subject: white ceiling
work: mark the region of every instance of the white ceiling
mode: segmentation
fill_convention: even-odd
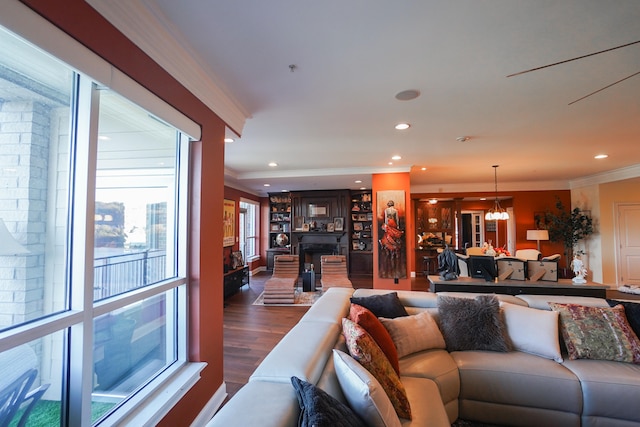
[[[371,187],[371,173],[410,171],[412,192],[493,191],[494,164],[499,164],[498,177],[500,190],[568,188],[576,181],[613,171],[623,176],[640,174],[640,74],[574,104],[568,103],[640,71],[640,44],[510,78],[509,74],[640,40],[640,1],[565,0],[561,1],[499,0],[346,1],[254,0],[215,1],[195,0],[132,0],[128,2],[88,1],[224,118],[241,137],[226,146],[225,161],[228,184],[260,194],[270,191]],[[411,101],[395,100],[396,93],[409,89],[420,90],[421,96]],[[395,131],[394,124],[404,121],[412,124],[407,131]],[[197,67],[200,72],[197,80],[187,75]],[[606,160],[593,159],[600,152],[610,155]],[[469,142],[456,142],[458,136],[470,136]],[[388,165],[393,155],[403,158]],[[274,169],[266,164],[271,161],[279,163]]]

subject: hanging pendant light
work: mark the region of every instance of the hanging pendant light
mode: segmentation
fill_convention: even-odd
[[[490,220],[494,221],[501,220],[509,220],[509,215],[506,210],[501,207],[498,199],[497,180],[497,169],[499,165],[493,165],[494,171],[495,195],[495,199],[493,208],[488,211],[485,216],[485,220]]]

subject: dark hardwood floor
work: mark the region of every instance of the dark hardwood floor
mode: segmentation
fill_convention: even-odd
[[[224,379],[229,397],[233,396],[247,381],[249,377],[263,359],[281,339],[300,319],[309,307],[283,306],[256,306],[252,304],[263,291],[265,281],[270,277],[270,273],[261,272],[251,277],[249,286],[244,286],[239,292],[225,300],[224,317]],[[424,276],[420,275],[412,280],[412,290],[428,291],[428,282]],[[606,297],[620,299],[640,299],[640,295],[623,294],[617,291],[608,291]],[[352,279],[355,288],[372,288],[372,279]]]
[[[263,359],[281,339],[300,319],[310,307],[282,306],[260,306],[252,305],[264,289],[264,282],[271,277],[270,273],[262,272],[250,277],[250,285],[242,287],[240,291],[225,300],[224,315],[224,378],[229,399],[247,382],[249,377]],[[372,288],[372,279],[354,279],[351,280],[356,288]],[[426,279],[422,279],[426,287]]]

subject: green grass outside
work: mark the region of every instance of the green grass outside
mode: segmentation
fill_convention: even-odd
[[[45,427],[60,426],[60,402],[58,401],[41,400],[36,405],[32,411],[26,424],[29,427]],[[92,402],[92,424],[113,407],[115,406],[115,403]],[[10,427],[15,427],[17,424],[23,411],[21,410],[16,415],[10,425]]]

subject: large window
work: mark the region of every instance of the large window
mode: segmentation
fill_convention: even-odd
[[[36,402],[27,414],[28,425],[71,426],[111,423],[125,404],[140,398],[156,387],[160,377],[184,363],[185,330],[186,242],[178,237],[186,228],[186,176],[188,138],[176,128],[108,88],[46,54],[0,27],[0,237],[3,241],[0,247],[0,393],[24,383],[34,394]],[[17,420],[25,411],[7,414]]]
[[[240,236],[241,249],[244,253],[245,259],[249,260],[256,257],[258,254],[257,242],[259,241],[258,231],[259,217],[258,218],[259,206],[257,202],[244,199],[240,199],[240,223],[239,227],[240,231]]]

